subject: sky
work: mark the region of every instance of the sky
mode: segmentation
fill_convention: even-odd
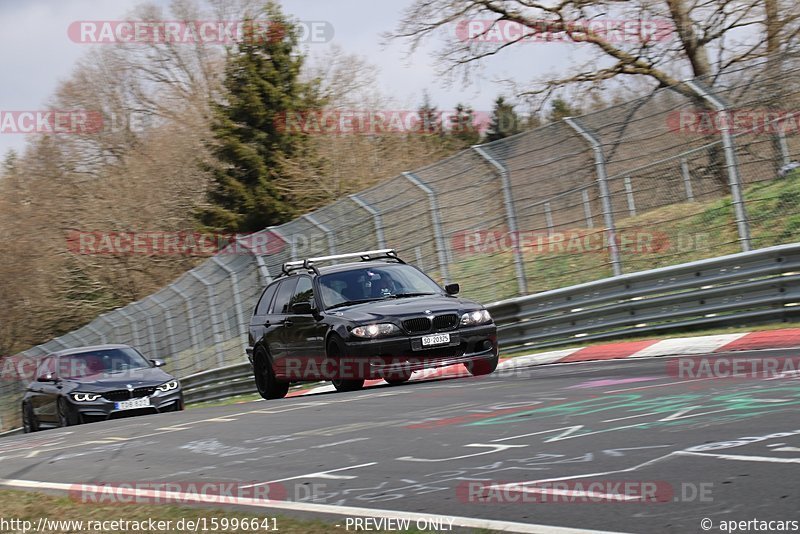
[[[333,27],[335,35],[331,43],[337,43],[345,52],[359,54],[376,67],[381,92],[414,110],[426,91],[439,110],[452,110],[457,103],[465,102],[478,111],[490,111],[495,98],[502,93],[509,94],[508,87],[499,81],[505,78],[523,82],[562,68],[575,49],[567,44],[537,44],[522,46],[495,57],[476,80],[465,88],[459,83],[447,85],[437,71],[434,53],[442,43],[431,40],[409,57],[407,42],[393,41],[384,46],[382,33],[395,29],[404,10],[413,0],[281,0],[285,12],[302,21],[325,21]],[[26,111],[47,109],[49,97],[53,94],[59,82],[68,78],[75,62],[96,44],[74,43],[68,36],[67,29],[74,21],[121,20],[143,0],[0,0],[0,70],[3,82],[0,86],[0,111]],[[24,149],[24,134],[1,134],[0,139],[0,156],[10,149]],[[312,56],[323,51],[328,44],[307,44],[306,51]],[[157,0],[151,3],[167,6],[168,0]]]

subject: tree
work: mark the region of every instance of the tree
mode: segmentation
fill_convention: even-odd
[[[455,109],[455,113],[450,119],[450,136],[466,147],[477,144],[480,139],[480,133],[478,127],[475,123],[475,119],[474,110],[469,106],[459,103]]]
[[[557,122],[562,120],[566,117],[576,116],[582,113],[577,107],[570,105],[567,101],[560,97],[558,97],[550,102],[550,110],[547,116],[547,122]]]
[[[418,109],[418,113],[420,118],[420,127],[421,133],[432,134],[439,134],[443,132],[440,115],[436,106],[431,103],[429,95],[428,95],[427,91],[423,93],[423,101]]]
[[[513,104],[508,103],[503,96],[499,96],[495,101],[490,124],[486,134],[485,140],[489,142],[504,138],[520,132],[521,128],[520,118],[515,111]]]
[[[298,49],[298,36],[296,26],[286,18],[275,3],[270,2],[265,7],[262,16],[268,23],[269,31],[262,35],[251,28],[228,57],[225,72],[225,101],[215,105],[213,131],[216,142],[211,150],[219,162],[210,169],[213,183],[208,198],[211,205],[199,211],[199,220],[206,228],[234,232],[252,232],[290,220],[296,213],[287,196],[277,185],[283,173],[285,161],[307,150],[306,134],[291,127],[292,121],[318,109],[322,105],[312,82],[300,80],[300,72],[305,59]],[[264,27],[260,20],[252,27]]]
[[[618,77],[645,77],[657,87],[677,86],[685,76],[713,76],[731,66],[796,47],[800,36],[800,4],[793,0],[710,0],[706,2],[692,2],[688,0],[632,0],[628,2],[608,2],[601,0],[565,0],[556,3],[534,0],[416,0],[405,12],[397,30],[387,37],[408,40],[414,50],[426,37],[439,33],[445,34],[445,43],[438,53],[442,74],[453,74],[460,69],[467,78],[474,68],[511,47],[525,46],[528,41],[561,38],[581,42],[596,53],[596,60],[581,68],[570,65],[570,75],[533,82],[518,95],[536,95],[547,98],[555,91],[569,85],[596,85]],[[587,25],[585,21],[615,20],[653,22],[639,27],[636,38],[620,39],[621,32],[609,28]]]

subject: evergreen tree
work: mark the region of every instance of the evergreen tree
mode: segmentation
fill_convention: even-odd
[[[241,42],[229,54],[225,68],[225,101],[214,105],[214,121],[212,129],[216,142],[211,150],[218,162],[209,168],[213,182],[208,198],[210,205],[199,213],[199,221],[209,230],[249,233],[291,220],[296,210],[275,183],[283,176],[283,162],[308,149],[307,134],[292,125],[304,123],[308,113],[320,108],[321,103],[312,83],[304,83],[298,78],[305,58],[299,51],[296,26],[286,18],[275,3],[269,2],[256,23],[246,22],[246,30]]]
[[[474,110],[470,107],[459,103],[455,109],[455,113],[451,118],[450,135],[461,143],[466,146],[470,146],[478,143],[480,139],[480,135],[475,121]]]
[[[571,106],[567,101],[560,97],[553,99],[550,110],[547,116],[547,122],[557,122],[562,120],[566,117],[570,117],[580,115],[581,111],[576,107]]]
[[[421,133],[435,134],[442,133],[443,130],[441,122],[441,118],[437,108],[431,103],[427,90],[423,95],[423,102],[418,110],[421,124],[420,129]]]
[[[504,96],[499,96],[495,102],[490,124],[486,136],[486,141],[489,142],[504,138],[519,133],[521,129],[520,119],[514,109],[514,105],[506,102]]]

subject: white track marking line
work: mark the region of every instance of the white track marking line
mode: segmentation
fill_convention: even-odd
[[[496,520],[401,511],[347,506],[340,506],[288,501],[276,501],[247,498],[241,498],[236,500],[238,506],[329,514],[343,516],[351,516],[400,519],[415,521],[441,519],[443,523],[465,528],[537,534],[620,534],[613,532]],[[71,484],[8,479],[0,479],[0,486],[39,490],[50,490],[69,491],[78,488],[85,492],[99,492],[108,491],[108,487],[88,484]],[[118,495],[149,498],[174,499],[179,502],[194,500],[200,503],[208,500],[208,496],[176,492],[168,492],[127,488],[114,488]]]
[[[680,451],[675,453],[677,454],[691,456],[711,457],[719,459],[729,460],[748,461],[771,463],[800,463],[800,458],[782,458],[758,456],[735,455],[704,453],[685,451]]]
[[[367,463],[346,467],[325,471],[289,477],[266,482],[241,486],[242,489],[267,485],[302,478],[314,478],[337,479],[352,479],[357,477],[353,475],[329,475],[332,473],[364,467],[375,465],[378,463],[376,462]]]

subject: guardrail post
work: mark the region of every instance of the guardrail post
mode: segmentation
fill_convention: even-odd
[[[219,327],[219,323],[216,319],[219,315],[218,307],[214,293],[212,284],[206,280],[194,270],[190,270],[188,274],[194,278],[206,287],[209,306],[209,316],[212,330],[214,347],[218,362],[220,367],[224,365],[224,354],[221,345],[223,337]]]
[[[528,295],[527,280],[524,267],[524,257],[522,248],[519,242],[519,231],[508,169],[480,146],[472,146],[473,150],[497,170],[500,177],[507,222],[509,229],[516,243],[514,250],[514,258],[519,295]]]
[[[694,202],[695,198],[694,199],[693,188],[691,182],[691,175],[687,158],[681,158],[681,173],[683,178],[684,186],[686,192],[687,200],[690,202]]]
[[[749,225],[742,192],[742,187],[736,155],[734,141],[730,129],[731,116],[727,105],[709,89],[694,80],[684,82],[692,91],[715,108],[719,115],[720,132],[726,161],[727,172],[740,244],[743,252],[751,251],[751,241]]]
[[[616,276],[621,275],[622,271],[616,231],[610,195],[607,181],[606,162],[601,143],[597,137],[580,123],[576,118],[567,117],[563,120],[588,142],[592,148],[595,156],[595,165],[605,226],[608,237],[610,257],[613,273]]]
[[[320,222],[314,217],[310,214],[306,214],[302,216],[302,217],[321,230],[326,236],[328,243],[328,247],[330,255],[335,255],[338,253],[336,251],[335,236],[334,232],[326,225]]]
[[[440,270],[442,277],[447,285],[450,281],[448,266],[447,249],[441,222],[436,194],[427,184],[414,174],[410,172],[401,173],[413,184],[422,190],[429,197],[429,210],[432,221]]]
[[[227,273],[231,280],[231,284],[232,288],[235,311],[239,328],[239,333],[242,343],[242,351],[243,355],[247,342],[248,329],[244,317],[239,286],[238,277],[235,270],[224,264],[217,256],[213,256],[212,261]]]
[[[582,194],[584,212],[587,228],[594,228],[593,218],[590,199],[588,189],[583,189]]]
[[[348,196],[353,202],[366,211],[373,217],[378,248],[383,249],[387,247],[384,235],[384,230],[381,215],[377,209],[376,209],[360,197],[357,195],[353,194]]]

